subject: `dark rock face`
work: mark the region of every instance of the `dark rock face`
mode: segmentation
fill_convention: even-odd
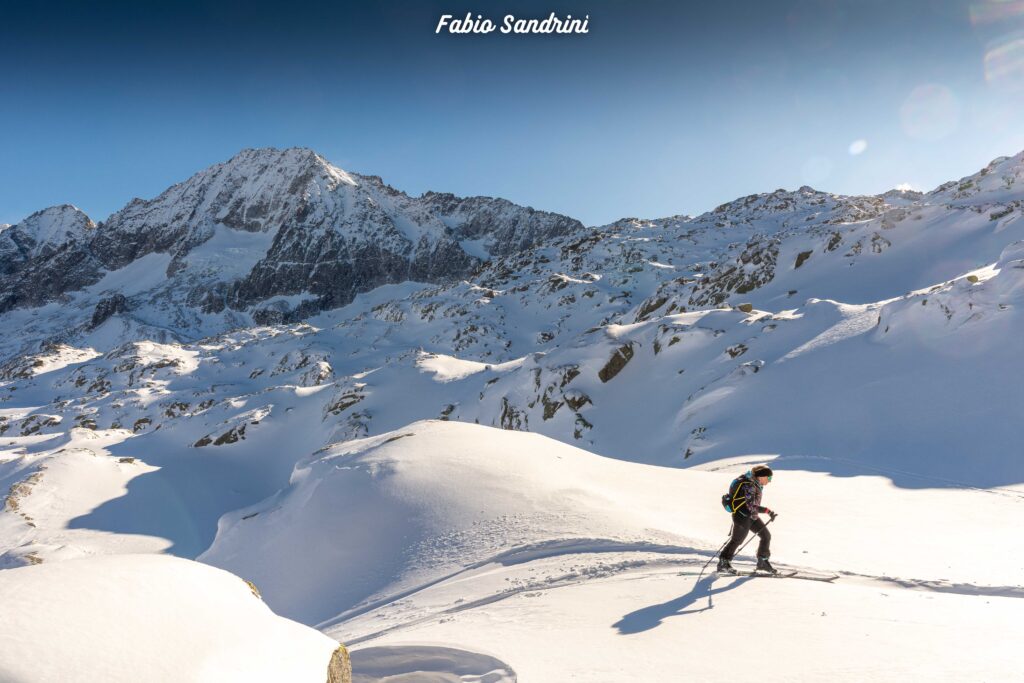
[[[456,239],[465,240],[488,239],[491,256],[503,256],[537,247],[554,238],[582,230],[584,226],[577,220],[562,215],[517,206],[506,200],[487,197],[460,198],[448,193],[427,192],[421,198],[429,209],[450,222],[458,223],[453,231]]]
[[[632,358],[634,354],[634,350],[632,344],[627,344],[618,348],[606,364],[599,372],[599,378],[602,383],[606,383],[615,377],[628,363]]]
[[[371,182],[367,195],[351,191],[346,212],[324,220],[291,223],[280,228],[270,249],[247,276],[233,284],[229,299],[231,307],[243,309],[275,296],[308,293],[316,297],[315,305],[307,304],[307,309],[324,310],[347,304],[358,294],[382,285],[410,280],[435,283],[466,276],[479,265],[479,260],[466,253],[436,218],[413,215],[434,231],[424,231],[415,244],[401,228],[401,224],[409,221],[409,198],[380,184],[375,187]],[[377,191],[384,200],[399,200],[390,206],[373,196]]]
[[[779,249],[779,240],[773,239],[756,239],[749,242],[734,262],[722,265],[697,283],[689,300],[689,304],[695,306],[714,306],[722,304],[734,293],[745,294],[765,285],[774,278]]]
[[[95,283],[102,277],[102,264],[93,257],[89,244],[96,227],[83,212],[70,205],[62,205],[37,212],[18,224],[0,231],[0,313],[19,307],[42,305],[66,292],[82,288]]]
[[[330,165],[312,151],[296,149],[283,150],[245,150],[227,162],[213,166],[170,188],[153,200],[135,199],[100,225],[93,243],[94,250],[109,270],[121,268],[150,253],[170,253],[174,257],[171,268],[172,273],[184,266],[181,262],[191,250],[213,237],[218,226],[245,232],[262,232],[301,215],[307,201],[303,193],[318,169],[329,176]]]
[[[97,328],[112,316],[117,313],[121,313],[127,311],[128,307],[127,299],[122,293],[117,293],[112,296],[100,300],[95,309],[90,325],[91,328]]]

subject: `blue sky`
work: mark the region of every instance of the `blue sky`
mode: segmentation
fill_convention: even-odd
[[[0,2],[0,222],[14,222],[45,206],[72,202],[100,221],[136,196],[147,198],[248,146],[310,146],[345,170],[376,175],[412,195],[428,190],[493,195],[600,224],[625,216],[655,217],[700,212],[745,194],[808,185],[839,193],[877,193],[906,182],[922,190],[976,171],[994,157],[1024,151],[1024,1],[844,0],[707,3],[622,1],[334,2]],[[500,20],[504,14],[542,18],[550,12],[591,16],[587,36],[454,36],[433,34],[439,15],[471,11]]]

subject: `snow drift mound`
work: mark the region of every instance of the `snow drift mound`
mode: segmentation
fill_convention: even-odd
[[[312,625],[349,610],[414,590],[519,547],[558,543],[603,543],[690,546],[695,542],[681,535],[682,525],[720,535],[721,511],[707,502],[720,496],[721,474],[672,470],[604,458],[540,435],[452,422],[422,421],[380,436],[333,445],[297,468],[289,487],[261,504],[223,516],[216,540],[200,561],[243,573],[257,583],[274,610]]]
[[[59,681],[144,681],[148,683],[187,681],[328,681],[328,666],[339,643],[313,630],[274,615],[237,576],[191,561],[156,555],[123,555],[97,557],[0,571],[0,603],[5,609],[0,625],[0,679],[9,683]]]
[[[1016,301],[1024,296],[1024,241],[1017,241],[1007,246],[1003,251],[995,267],[999,271],[994,280],[997,294],[1005,305],[1010,305],[1012,299]]]

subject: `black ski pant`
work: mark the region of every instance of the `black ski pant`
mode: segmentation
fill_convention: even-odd
[[[768,558],[770,554],[770,545],[771,535],[766,526],[761,520],[738,514],[733,514],[733,525],[731,539],[721,553],[721,558],[730,561],[751,530],[760,537],[757,554],[757,558]]]

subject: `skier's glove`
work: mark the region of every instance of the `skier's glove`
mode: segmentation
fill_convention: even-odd
[[[769,515],[770,518],[773,523],[777,517],[777,513],[769,509],[764,510],[768,516]]]

